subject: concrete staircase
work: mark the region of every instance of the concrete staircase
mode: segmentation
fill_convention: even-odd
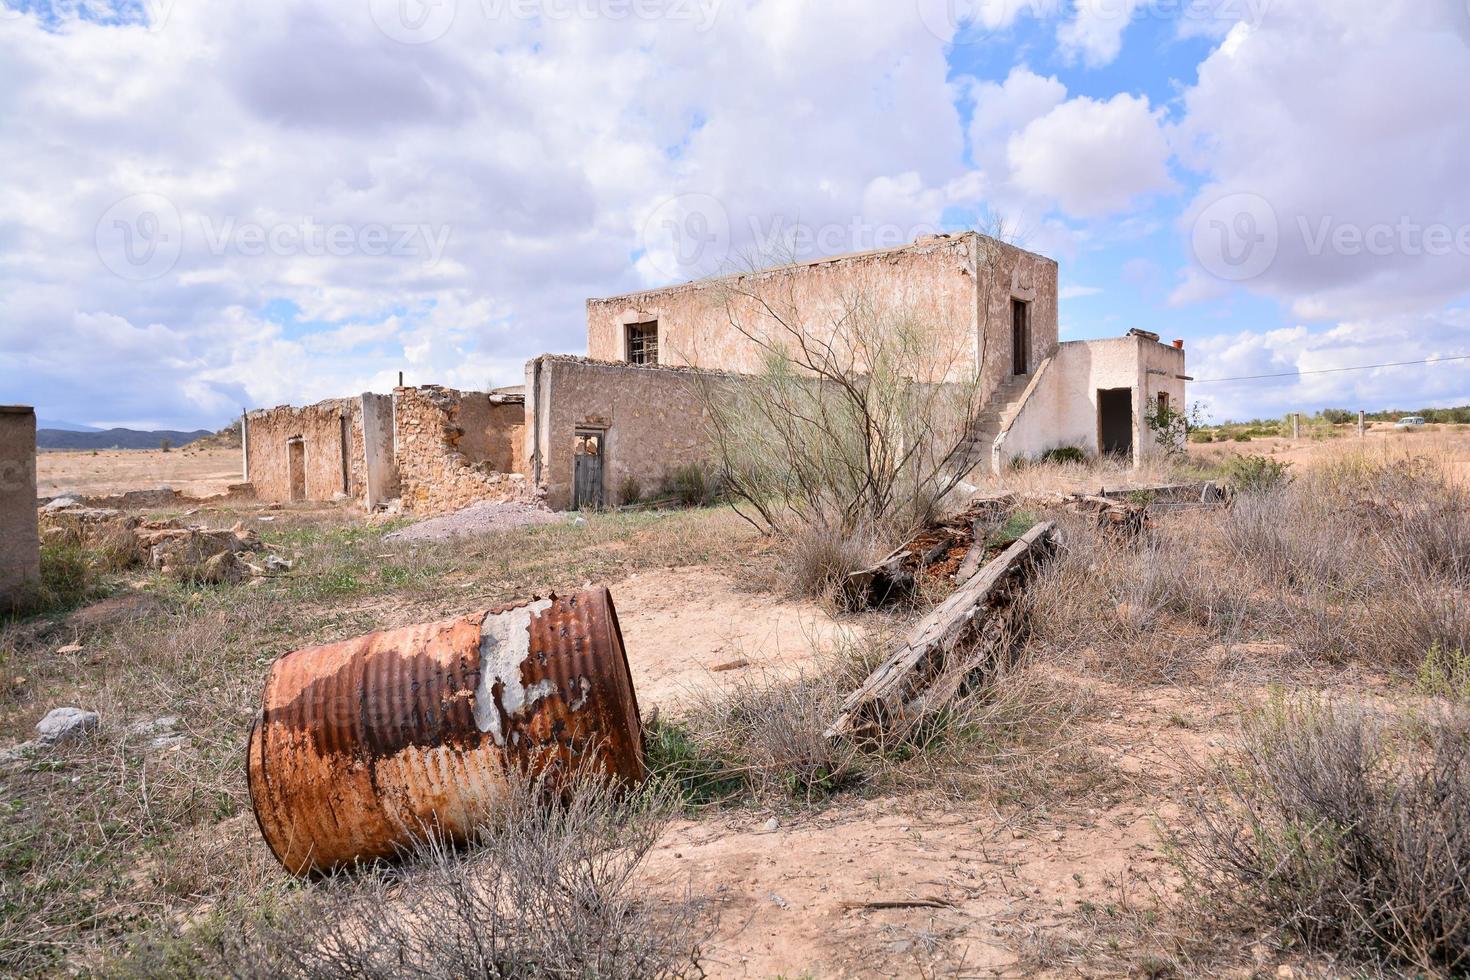
[[[978,468],[989,474],[992,464],[992,452],[996,439],[1004,427],[1009,424],[1019,410],[1024,394],[1034,375],[1030,373],[1011,377],[996,390],[972,424],[967,440],[961,445],[959,453],[965,472]]]

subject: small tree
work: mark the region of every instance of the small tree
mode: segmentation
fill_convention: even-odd
[[[1198,402],[1187,411],[1175,410],[1168,406],[1151,403],[1144,415],[1145,424],[1167,456],[1173,460],[1187,455],[1187,444],[1189,431],[1203,424],[1203,411]]]
[[[863,294],[844,297],[832,308],[808,311],[782,278],[754,276],[726,288],[730,324],[761,353],[762,370],[750,376],[706,375],[698,381],[720,475],[736,510],[761,530],[778,535],[797,558],[791,571],[805,591],[820,592],[929,520],[940,500],[957,486],[967,466],[962,451],[981,403],[981,384],[975,370],[973,345],[965,350],[966,331],[918,319],[902,304],[884,305]]]
[[[173,444],[171,440],[167,438],[164,438],[160,440],[159,446],[161,451],[166,453],[171,451]]]

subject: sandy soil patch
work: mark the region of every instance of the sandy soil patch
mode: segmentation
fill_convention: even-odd
[[[694,691],[711,689],[753,672],[770,671],[794,674],[816,657],[818,650],[829,650],[856,635],[854,626],[838,621],[815,603],[786,601],[767,594],[743,591],[728,575],[705,567],[661,570],[634,575],[611,587],[642,711],[674,708]]]
[[[570,520],[570,516],[553,512],[543,507],[513,502],[483,502],[447,515],[427,519],[388,534],[383,540],[391,542],[445,541],[455,538],[486,534],[528,525],[554,523]]]
[[[1223,746],[1235,713],[1222,702],[1179,687],[1139,691],[1077,677],[1114,707],[1079,734],[1105,778],[1094,796],[1003,813],[975,802],[940,804],[895,798],[859,801],[812,813],[780,816],[773,830],[765,813],[739,812],[677,823],[649,858],[649,871],[663,886],[714,897],[723,911],[706,967],[711,977],[819,976],[823,977],[1071,975],[1087,949],[1093,956],[1176,884],[1156,828],[1179,817],[1178,797],[1191,786],[1187,760],[1206,760]]]
[[[230,484],[239,483],[242,477],[242,459],[239,449],[189,449],[166,452],[154,450],[44,451],[37,456],[38,493],[42,497],[56,496],[64,492],[74,492],[87,496],[101,496],[166,486],[189,496],[204,497],[225,493]]]

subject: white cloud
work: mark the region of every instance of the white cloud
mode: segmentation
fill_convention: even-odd
[[[1069,56],[1080,56],[1089,67],[1100,67],[1112,63],[1121,52],[1123,34],[1131,21],[1137,8],[1143,4],[1145,0],[1074,0],[1073,16],[1058,27],[1057,38],[1062,51]]]
[[[1470,354],[1470,309],[1454,308],[1429,316],[1407,315],[1345,321],[1326,327],[1311,328],[1303,325],[1263,332],[1246,331],[1212,336],[1191,345],[1189,352],[1190,373],[1201,380],[1295,373],[1295,377],[1190,385],[1188,397],[1199,402],[1215,420],[1277,417],[1296,410],[1307,414],[1329,406],[1354,410],[1414,409],[1465,404],[1470,390],[1470,368],[1462,361],[1345,371],[1337,370]]]
[[[1083,96],[1062,103],[1009,139],[1007,154],[1013,182],[1023,190],[1055,201],[1068,214],[1079,217],[1093,217],[1128,210],[1146,195],[1170,190],[1173,185],[1168,172],[1169,148],[1161,128],[1159,115],[1150,108],[1147,98],[1121,94],[1103,103]]]
[[[414,380],[481,385],[519,381],[524,359],[545,350],[581,350],[585,299],[676,279],[687,270],[634,261],[646,249],[644,218],[671,195],[708,195],[730,220],[716,258],[738,254],[770,227],[797,222],[824,231],[830,251],[861,247],[876,228],[934,228],[949,205],[974,206],[985,182],[963,162],[964,138],[942,45],[909,4],[873,4],[858,17],[840,0],[791,4],[757,0],[672,4],[664,16],[487,17],[495,5],[463,2],[447,33],[428,44],[398,44],[375,25],[372,5],[276,0],[176,3],[162,28],[0,17],[0,122],[12,150],[0,158],[0,379],[6,398],[38,402],[51,416],[221,422],[244,404],[298,401],[383,386],[405,368]],[[140,224],[131,244],[97,221],[118,200],[140,193],[163,195],[180,217],[164,230],[178,259],[156,279],[113,276],[96,253],[100,234],[114,263],[147,243]],[[305,247],[263,248],[239,230],[252,225],[269,234],[309,226],[347,228],[352,245],[344,252]],[[416,227],[448,236],[441,259],[421,245],[406,254],[368,254],[365,231]],[[270,322],[278,304],[294,305],[304,326]]]
[[[1470,9],[1460,2],[1426,3],[1419,0],[1301,0],[1276,4],[1255,24],[1241,22],[1199,68],[1199,83],[1185,92],[1176,144],[1185,163],[1207,176],[1206,185],[1184,216],[1181,231],[1189,238],[1196,215],[1222,197],[1249,195],[1269,203],[1278,240],[1273,262],[1242,285],[1286,302],[1297,317],[1316,320],[1383,316],[1405,311],[1429,312],[1464,295],[1470,282],[1470,248],[1426,249],[1423,234],[1470,235],[1470,182],[1465,181],[1465,161],[1470,158],[1470,128],[1463,123],[1470,94],[1470,48],[1462,32],[1470,28]],[[1175,295],[1180,303],[1215,297],[1226,288],[1196,267]],[[1241,232],[1256,235],[1262,222],[1240,225]],[[1220,234],[1234,234],[1226,220]]]

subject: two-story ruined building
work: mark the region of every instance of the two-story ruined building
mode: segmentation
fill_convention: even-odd
[[[1184,351],[1140,330],[1112,340],[1059,342],[1056,262],[976,233],[927,237],[905,246],[759,270],[587,302],[588,356],[544,355],[527,363],[525,386],[480,394],[428,387],[246,415],[246,477],[266,500],[353,498],[369,506],[397,496],[410,511],[438,512],[481,499],[538,499],[557,509],[618,503],[618,487],[656,485],[677,467],[706,459],[709,447],[695,379],[708,370],[746,375],[760,370],[767,351],[801,336],[830,343],[854,304],[897,311],[926,327],[926,363],[914,367],[926,382],[979,381],[983,409],[974,420],[964,464],[999,471],[1013,460],[1064,445],[1139,459],[1158,447],[1146,419],[1160,407],[1183,409],[1185,394]]]

